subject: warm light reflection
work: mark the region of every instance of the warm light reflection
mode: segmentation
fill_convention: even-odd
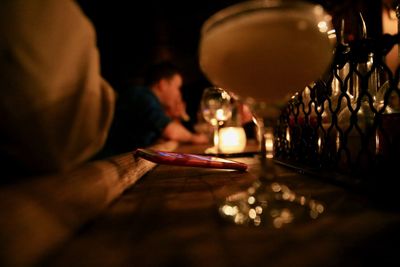
[[[249,211],[249,215],[250,219],[254,219],[257,215],[255,209],[250,209]]]
[[[320,32],[324,33],[327,32],[329,27],[328,26],[327,22],[326,21],[322,21],[318,23],[318,27]]]
[[[322,152],[322,140],[321,136],[319,136],[317,141],[318,149],[318,153],[321,154]]]
[[[254,220],[254,224],[255,226],[259,226],[261,223],[261,217],[260,216],[256,216],[256,218]]]
[[[238,213],[238,209],[235,205],[234,207],[228,205],[224,205],[222,208],[222,209],[224,213],[225,214],[229,216],[233,216],[237,214]]]
[[[269,132],[268,132],[263,136],[265,136],[265,140],[266,156],[268,158],[273,158],[274,142],[274,138],[273,133]]]
[[[325,210],[324,205],[320,202],[302,195],[297,194],[285,185],[278,182],[271,183],[268,187],[258,181],[244,191],[228,196],[225,201],[220,207],[220,212],[223,217],[228,219],[234,223],[240,225],[256,226],[269,225],[277,229],[281,228],[296,221],[301,221],[302,217],[308,217],[316,220]],[[302,206],[302,214],[297,213],[299,206]],[[290,205],[283,205],[283,202],[290,203]],[[294,210],[297,211],[295,215]]]
[[[276,210],[274,213],[274,215],[273,224],[275,228],[280,228],[284,225],[282,224],[288,224],[292,222],[294,217],[291,211],[287,209],[284,209],[280,210]]]
[[[314,10],[315,15],[318,16],[322,16],[320,15],[324,14],[324,9],[320,6],[315,6],[313,12]]]
[[[341,141],[340,140],[340,135],[338,132],[336,135],[336,143],[335,141],[336,145],[336,152],[338,152],[340,148]]]
[[[250,196],[248,199],[248,203],[250,204],[254,204],[256,200],[255,199],[253,196]]]
[[[299,204],[304,206],[306,202],[306,198],[303,196],[301,196],[300,199],[299,203],[301,203]]]
[[[286,139],[289,145],[290,145],[291,140],[290,129],[288,126],[286,129]]]
[[[256,188],[254,187],[249,187],[247,191],[248,191],[248,193],[252,195],[253,194],[255,193]]]
[[[335,29],[331,29],[333,30],[330,30],[327,32],[328,36],[329,39],[332,40],[336,41],[337,38]]]
[[[263,208],[261,206],[257,206],[255,209],[255,210],[257,214],[261,214],[263,212]]]
[[[280,184],[275,182],[276,183],[272,183],[271,185],[271,189],[275,192],[277,192],[281,191],[281,187]]]
[[[226,118],[225,113],[223,109],[217,109],[216,111],[215,118],[219,121],[224,121]]]

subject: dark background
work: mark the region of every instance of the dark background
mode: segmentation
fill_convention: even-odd
[[[188,105],[188,114],[195,119],[198,106],[198,101],[204,87],[209,84],[199,69],[197,55],[198,44],[201,26],[204,21],[215,12],[234,3],[243,2],[236,0],[193,0],[189,1],[167,0],[147,0],[143,1],[123,0],[77,0],[83,10],[95,26],[96,30],[101,59],[102,74],[113,86],[116,91],[122,90],[129,84],[140,83],[143,72],[150,64],[165,59],[170,59],[181,67],[184,77],[183,96]],[[357,35],[357,15],[360,10],[366,20],[370,37],[381,34],[381,0],[367,0],[369,1],[353,0],[329,0],[327,1],[312,1],[322,4],[332,16],[335,28],[342,17],[346,17],[346,31],[350,34]]]

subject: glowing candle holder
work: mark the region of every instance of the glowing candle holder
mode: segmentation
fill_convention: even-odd
[[[246,146],[246,135],[244,129],[241,127],[224,127],[220,129],[219,134],[219,148],[222,154],[223,153],[238,153],[243,152]]]

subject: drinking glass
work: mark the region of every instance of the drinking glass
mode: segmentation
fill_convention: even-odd
[[[212,86],[204,89],[201,100],[200,106],[202,115],[205,120],[213,126],[213,147],[209,148],[205,151],[207,153],[218,154],[220,150],[219,149],[219,127],[232,116],[232,107],[233,109],[232,99],[230,95],[227,91],[222,88]]]
[[[199,61],[201,70],[213,84],[226,88],[244,99],[250,97],[256,101],[253,110],[261,135],[261,168],[260,179],[246,191],[227,197],[220,207],[221,214],[235,223],[258,225],[271,222],[276,228],[303,218],[316,218],[323,210],[323,205],[315,200],[297,194],[287,186],[277,181],[273,160],[274,124],[280,111],[276,108],[287,102],[292,95],[317,79],[327,71],[332,61],[336,37],[331,22],[331,17],[320,5],[302,1],[257,0],[259,1],[245,1],[228,7],[216,13],[203,23],[199,47]]]

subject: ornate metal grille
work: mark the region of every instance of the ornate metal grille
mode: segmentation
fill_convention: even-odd
[[[346,45],[340,44],[336,47],[334,61],[328,73],[322,78],[295,95],[289,102],[282,112],[275,130],[275,159],[300,167],[304,170],[316,171],[336,180],[340,179],[349,184],[368,182],[369,177],[393,171],[395,165],[400,163],[400,96],[399,83],[400,67],[393,73],[385,63],[385,56],[399,40],[399,35],[384,35],[378,40],[364,39],[352,42]]]

